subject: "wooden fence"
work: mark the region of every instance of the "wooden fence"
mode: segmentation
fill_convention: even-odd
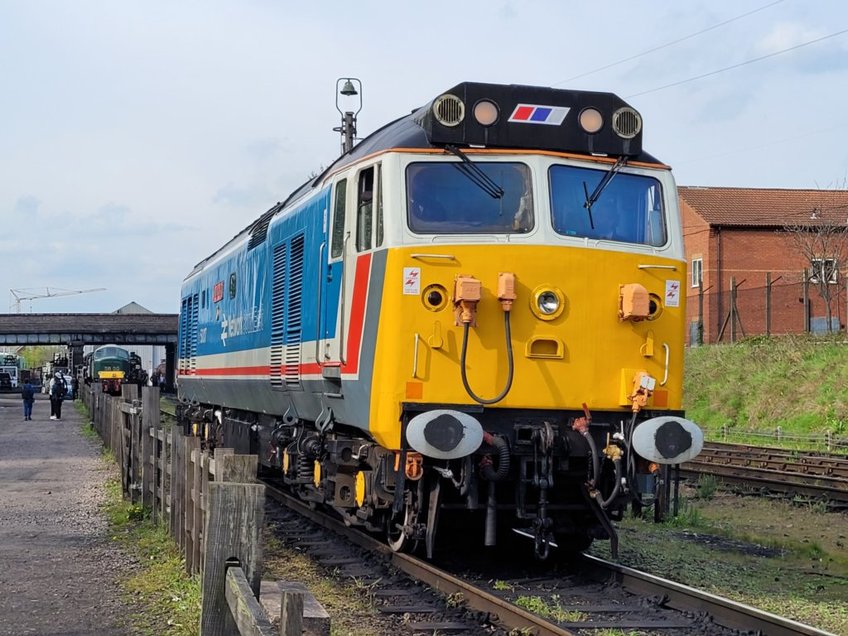
[[[162,423],[159,387],[139,387],[124,385],[121,397],[103,394],[97,386],[83,388],[81,393],[95,429],[120,466],[124,496],[151,511],[153,522],[165,525],[184,556],[186,572],[202,576],[201,636],[221,636],[233,634],[302,634],[302,593],[282,586],[280,631],[275,633],[258,600],[261,581],[261,550],[259,533],[264,519],[264,485],[255,483],[259,458],[255,455],[235,455],[233,449],[219,448],[212,454],[201,450],[200,437],[184,435],[181,425]],[[329,618],[325,614],[307,621],[307,633],[329,633]]]

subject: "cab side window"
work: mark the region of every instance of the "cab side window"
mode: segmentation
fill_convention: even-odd
[[[346,193],[347,179],[342,179],[336,185],[334,212],[333,217],[332,240],[331,256],[334,258],[341,256],[344,248],[345,216],[346,208]]]
[[[359,252],[371,249],[372,245],[372,237],[374,202],[374,167],[362,171],[359,175],[357,187],[357,213],[356,236],[356,245]]]
[[[381,163],[376,166],[377,170],[376,187],[375,186],[376,197],[376,228],[375,247],[379,247],[382,246],[384,237],[383,214],[382,180]]]

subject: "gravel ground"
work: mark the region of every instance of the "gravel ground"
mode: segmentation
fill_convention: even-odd
[[[108,538],[108,525],[99,508],[104,499],[104,484],[114,469],[100,459],[99,445],[82,437],[80,430],[80,416],[71,402],[64,404],[62,421],[49,420],[50,405],[45,395],[37,395],[32,421],[24,421],[21,399],[0,395],[0,591],[0,635],[74,635],[101,636],[133,633],[125,626],[125,617],[135,610],[121,599],[118,581],[135,563]]]

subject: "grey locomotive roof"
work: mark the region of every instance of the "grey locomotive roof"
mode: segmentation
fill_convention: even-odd
[[[321,184],[326,176],[369,155],[396,148],[431,149],[445,148],[446,143],[432,143],[421,122],[428,116],[433,101],[387,124],[369,135],[350,150],[338,158],[321,174],[309,180],[294,191],[283,201],[279,202],[252,222],[223,246],[198,263],[186,278],[190,277],[198,271],[210,260],[240,237],[247,234],[264,222],[266,226],[270,218],[287,206],[289,202],[297,200]],[[661,163],[647,152],[641,152],[630,159],[634,161],[652,163]],[[509,86],[500,88],[522,90],[521,86]],[[496,144],[491,148],[499,148]]]

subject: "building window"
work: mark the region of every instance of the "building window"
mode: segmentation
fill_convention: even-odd
[[[694,289],[700,287],[703,275],[703,258],[696,258],[692,260],[691,274],[692,273],[691,285]]]
[[[838,280],[838,272],[836,259],[832,258],[812,258],[809,281],[817,284],[823,280],[830,284],[836,284]]]

